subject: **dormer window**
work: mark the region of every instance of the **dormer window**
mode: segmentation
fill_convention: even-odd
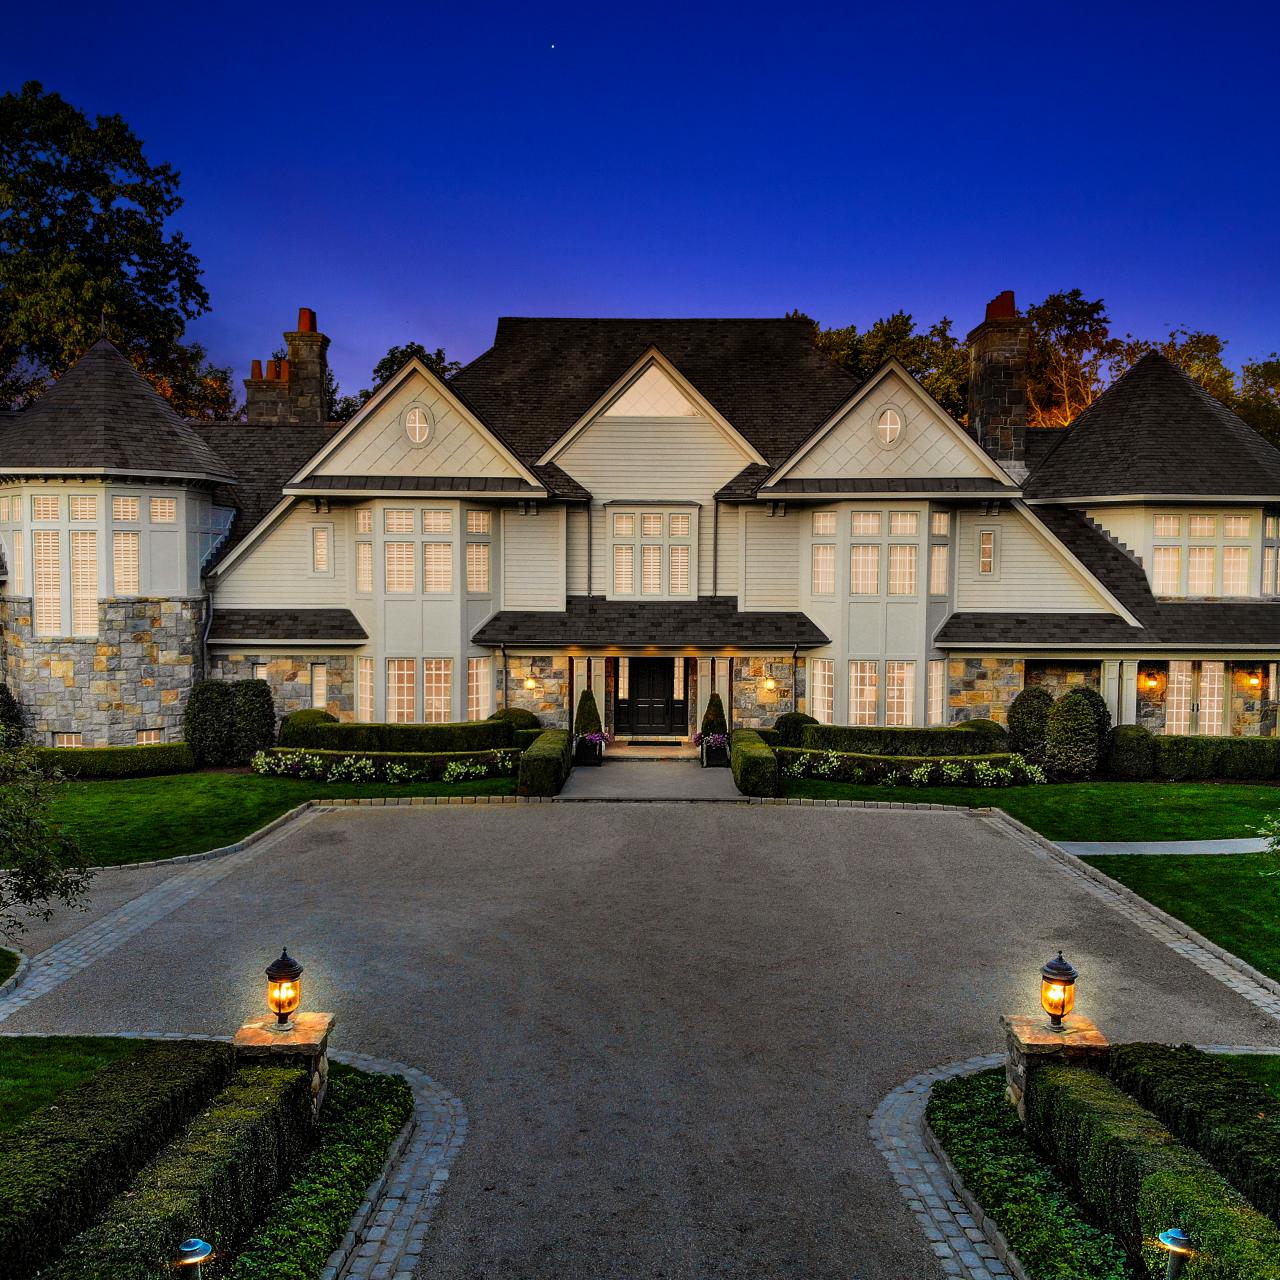
[[[881,444],[886,447],[891,447],[898,441],[902,427],[902,420],[900,415],[895,409],[887,408],[880,412],[877,421],[877,432]]]
[[[404,418],[405,431],[412,444],[419,445],[424,444],[429,438],[431,431],[431,420],[428,411],[424,408],[415,405],[410,407],[406,412]]]

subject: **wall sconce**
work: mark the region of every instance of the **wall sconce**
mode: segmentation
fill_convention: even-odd
[[[1052,1031],[1063,1032],[1063,1018],[1072,1011],[1075,1001],[1075,985],[1078,974],[1072,965],[1065,961],[1061,950],[1056,958],[1044,965],[1041,971],[1041,1006],[1049,1016]]]
[[[525,678],[523,683],[526,690],[534,690],[537,686],[537,680],[531,676]]]
[[[764,688],[769,691],[774,691],[778,685],[774,678],[770,677],[765,680],[764,684]]]
[[[1173,1228],[1159,1233],[1158,1244],[1170,1254],[1166,1272],[1166,1280],[1177,1280],[1181,1275],[1187,1259],[1195,1253],[1193,1238],[1183,1228]]]
[[[1247,678],[1247,682],[1250,688],[1255,689],[1260,689],[1262,682],[1262,678],[1260,673],[1256,672],[1250,672]]]
[[[198,1238],[190,1238],[183,1241],[178,1247],[178,1253],[173,1265],[178,1268],[195,1267],[193,1274],[196,1280],[202,1280],[202,1263],[213,1255],[213,1250],[210,1244]]]
[[[1145,692],[1157,695],[1165,688],[1166,678],[1164,672],[1154,669],[1150,669],[1140,675],[1139,682],[1141,688]]]
[[[300,1003],[302,966],[286,952],[288,948],[284,948],[280,957],[269,965],[265,971],[267,979],[267,1003],[270,1010],[277,1015],[277,1023],[270,1029],[283,1032],[294,1028],[289,1016],[298,1010]]]

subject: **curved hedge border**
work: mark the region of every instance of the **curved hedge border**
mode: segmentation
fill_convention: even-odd
[[[734,730],[731,738],[730,761],[734,781],[738,791],[745,795],[766,797],[778,795],[779,773],[777,755],[756,730],[745,729]]]
[[[988,721],[975,721],[952,726],[927,728],[907,727],[847,726],[812,724],[804,726],[799,740],[803,748],[879,756],[948,757],[1002,753],[1008,750],[1008,735],[1000,726]]]
[[[517,789],[520,796],[553,796],[558,793],[572,770],[573,736],[568,730],[552,729],[542,731],[537,738],[520,756]]]
[[[256,755],[251,763],[255,773],[268,776],[280,776],[332,782],[384,781],[390,784],[437,780],[458,781],[470,778],[511,776],[516,773],[519,754],[515,748],[467,752],[417,753],[324,751],[303,748],[277,747]],[[445,776],[451,765],[462,766],[457,779]]]
[[[69,779],[106,779],[174,774],[195,770],[196,762],[192,748],[185,742],[81,748],[37,748],[37,756],[42,769],[48,772],[58,769]]]
[[[982,785],[995,787],[1047,781],[1042,769],[1010,753],[946,757],[889,755],[885,756],[779,747],[775,749],[781,778],[818,778],[826,781],[871,784],[890,782],[917,786]]]

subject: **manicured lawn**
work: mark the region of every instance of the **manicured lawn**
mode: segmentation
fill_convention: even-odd
[[[1248,837],[1266,813],[1280,809],[1280,786],[1244,783],[1097,782],[1001,788],[854,785],[805,779],[788,781],[784,794],[789,796],[923,802],[979,807],[998,807],[1049,838],[1060,840],[1168,840]]]
[[[1280,874],[1264,875],[1268,871],[1280,871],[1280,862],[1265,854],[1235,855],[1182,855],[1108,856],[1088,859],[1094,866],[1271,977],[1280,980]]]
[[[365,784],[313,782],[248,774],[212,771],[159,777],[65,784],[54,805],[54,817],[77,839],[91,864],[109,866],[196,853],[231,844],[308,799],[397,796],[513,795],[515,779],[499,778],[455,783]]]
[[[136,1052],[139,1042],[105,1037],[0,1037],[0,1132],[10,1129],[36,1111],[48,1105],[63,1091],[80,1083],[108,1063]]]
[[[19,962],[19,955],[5,948],[0,948],[0,984],[8,979],[16,970]]]
[[[1232,1055],[1227,1059],[1233,1067],[1270,1091],[1280,1101],[1280,1055],[1259,1055]]]

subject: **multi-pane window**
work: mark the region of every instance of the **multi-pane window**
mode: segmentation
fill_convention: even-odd
[[[929,594],[937,596],[945,596],[948,590],[949,547],[942,543],[933,543],[929,550]]]
[[[945,659],[932,659],[928,661],[927,716],[929,726],[939,726],[946,724],[946,704],[947,664]]]
[[[13,543],[14,563],[11,567],[12,577],[12,587],[14,594],[21,596],[25,594],[25,567],[24,538],[22,530],[15,530],[12,535]]]
[[[854,595],[875,595],[879,593],[880,547],[873,544],[853,544],[850,550],[850,592]]]
[[[370,593],[374,590],[373,573],[373,544],[369,542],[358,542],[355,547],[356,555],[356,592]]]
[[[852,660],[849,664],[849,724],[856,726],[876,725],[878,716],[878,662],[865,660]]]
[[[482,594],[490,591],[490,544],[486,542],[469,542],[466,547],[467,592]]]
[[[311,663],[310,667],[311,705],[314,709],[327,709],[327,666],[323,663]]]
[[[1169,663],[1165,708],[1165,720],[1164,733],[1170,735],[1185,735],[1190,733],[1193,702],[1194,672],[1193,662],[1174,660]]]
[[[1203,735],[1221,735],[1224,729],[1223,716],[1225,705],[1225,664],[1220,661],[1204,661],[1200,665],[1197,732]]]
[[[836,514],[832,512],[815,512],[812,516],[812,535],[816,537],[827,537],[834,536],[836,532]]]
[[[919,516],[917,512],[911,511],[904,512],[896,511],[889,514],[889,532],[891,536],[915,536],[918,531]]]
[[[881,530],[881,513],[877,511],[853,511],[851,519],[851,531],[854,536],[860,536],[879,535]]]
[[[33,521],[53,521],[59,518],[60,505],[58,496],[33,496],[31,500],[31,517]]]
[[[896,596],[910,596],[916,594],[917,570],[917,547],[913,544],[891,544],[888,549],[888,594]]]
[[[1159,515],[1154,518],[1154,532],[1157,537],[1179,537],[1181,533],[1181,517],[1174,515]],[[1192,518],[1193,536],[1206,536],[1202,533],[1196,532],[1194,527],[1198,518]],[[1212,535],[1212,526],[1208,532]]]
[[[414,544],[409,542],[385,542],[384,550],[385,589],[387,593],[413,593],[415,586]]]
[[[406,534],[414,532],[414,514],[412,510],[396,509],[389,509],[384,512],[384,532],[390,534]]]
[[[1244,546],[1228,546],[1223,548],[1222,557],[1222,594],[1227,597],[1244,596],[1249,593],[1249,548]]]
[[[472,720],[485,720],[491,712],[492,691],[491,660],[488,656],[467,659],[467,719]]]
[[[690,536],[691,524],[691,518],[688,514],[674,513],[669,518],[669,533],[672,538],[686,538]]]
[[[425,723],[445,723],[450,721],[452,716],[452,660],[447,658],[428,658],[423,660],[423,717]]]
[[[53,746],[63,748],[79,748],[83,745],[81,732],[68,732],[66,733],[55,733],[53,736]]]
[[[8,522],[10,518],[10,497],[7,495],[0,495],[0,522]]]
[[[686,545],[672,545],[669,550],[669,592],[673,595],[689,594],[690,589],[690,548]]]
[[[1262,595],[1275,595],[1277,590],[1276,576],[1277,562],[1277,548],[1273,545],[1264,546],[1263,553],[1262,582]]]
[[[267,681],[269,673],[269,666],[265,663],[255,663],[252,667],[252,678]]]
[[[811,590],[813,594],[833,594],[835,590],[835,555],[836,549],[833,544],[824,544],[814,543],[811,549]]]
[[[113,589],[115,595],[137,595],[140,590],[139,545],[140,537],[137,531],[114,530],[112,536],[113,572]]]
[[[661,594],[661,576],[662,546],[655,544],[645,544],[642,548],[641,579],[642,594],[651,595]]]
[[[328,526],[321,525],[312,527],[311,532],[312,554],[312,572],[318,574],[326,574],[330,572],[331,565],[330,556],[330,531]]]
[[[1223,532],[1225,537],[1238,538],[1248,537],[1250,533],[1250,517],[1241,515],[1232,515],[1223,517]]]
[[[936,537],[948,537],[950,530],[950,513],[946,511],[933,511],[930,518],[930,534]]]
[[[614,593],[620,595],[632,594],[634,590],[634,548],[630,545],[614,545]]]
[[[423,552],[423,592],[433,594],[446,594],[452,591],[452,543],[424,543],[422,548]]]
[[[140,518],[140,500],[136,497],[117,497],[112,498],[112,520],[119,522],[137,522]]]
[[[834,713],[834,662],[830,659],[810,659],[811,700],[812,714],[821,724],[832,724]]]
[[[685,659],[676,657],[673,661],[673,700],[679,702],[684,700],[686,696],[686,680]]]
[[[647,538],[663,536],[664,518],[662,514],[656,514],[649,513],[641,515],[641,536]]]
[[[389,723],[413,723],[416,718],[415,680],[415,662],[411,659],[388,659],[386,665],[386,712]]]
[[[150,497],[149,506],[150,519],[152,523],[175,523],[177,519],[177,503],[175,498],[161,497]]]
[[[161,729],[137,730],[135,737],[137,745],[156,745],[163,743],[163,732]]]
[[[98,564],[96,531],[73,531],[70,535],[71,567],[71,612],[72,634],[79,636],[96,635],[98,630]]]
[[[422,512],[422,533],[427,534],[445,534],[452,532],[452,513],[447,509],[427,509]]]
[[[994,576],[997,570],[997,541],[996,530],[980,530],[978,537],[978,571],[980,575],[989,576]]]
[[[910,726],[914,719],[914,699],[915,661],[887,661],[885,665],[885,724],[889,726]]]
[[[367,508],[359,508],[356,513],[356,532],[362,534],[368,534],[372,533],[373,521],[373,514],[371,509]]]
[[[369,723],[373,721],[374,709],[373,659],[366,657],[358,657],[356,661],[356,709],[358,722]]]
[[[629,659],[624,657],[618,659],[616,677],[616,698],[623,700],[629,700]]]
[[[1209,596],[1213,594],[1214,588],[1215,560],[1215,548],[1211,546],[1191,546],[1188,550],[1188,576],[1187,591],[1190,596]]]
[[[635,534],[635,515],[618,513],[613,516],[613,533],[615,538],[633,538]]]
[[[1180,593],[1181,583],[1181,548],[1176,546],[1155,546],[1153,550],[1153,590],[1158,595],[1172,596]]]
[[[34,629],[37,634],[51,636],[61,632],[61,571],[60,540],[58,532],[37,530],[33,532],[34,588]]]
[[[1189,518],[1189,533],[1191,537],[1200,538],[1216,537],[1217,521],[1215,516],[1195,515]],[[1180,517],[1159,517],[1156,521],[1156,533],[1161,536],[1180,536]],[[1161,526],[1162,522],[1166,523],[1167,527],[1162,533]]]
[[[69,513],[71,521],[93,521],[97,519],[97,498],[92,496],[72,496],[69,500]]]
[[[467,510],[466,515],[466,533],[474,535],[489,535],[492,530],[492,519],[490,511],[480,510]]]

